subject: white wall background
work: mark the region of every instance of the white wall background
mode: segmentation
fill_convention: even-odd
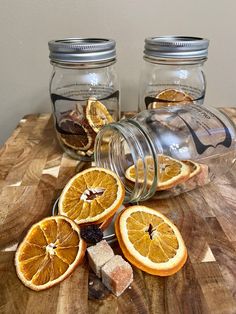
[[[215,1],[197,0],[179,0],[175,1],[165,0],[41,0],[0,0],[0,110],[0,146],[5,140],[15,127],[22,116],[29,113],[47,112],[51,110],[48,92],[48,84],[51,68],[49,63],[47,42],[52,39],[59,39],[67,37],[101,37],[114,38],[117,42],[118,57],[119,61],[118,65],[122,88],[122,108],[135,109],[137,103],[138,85],[140,66],[142,62],[142,52],[145,37],[171,34],[200,36],[210,39],[209,58],[205,66],[205,71],[208,84],[206,102],[214,106],[236,106],[236,81],[235,77],[236,69],[236,0]]]

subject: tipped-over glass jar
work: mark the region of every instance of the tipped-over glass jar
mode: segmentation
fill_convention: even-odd
[[[121,179],[125,185],[127,202],[135,202],[145,200],[152,197],[161,198],[177,195],[208,183],[215,177],[224,173],[231,168],[235,160],[236,150],[236,130],[232,121],[223,113],[217,109],[206,106],[188,105],[145,110],[135,117],[105,126],[98,134],[95,143],[95,165],[113,170]]]
[[[50,93],[52,104],[56,131],[59,143],[66,153],[73,158],[88,161],[93,159],[95,137],[97,133],[105,124],[119,120],[120,113],[119,104],[119,83],[115,67],[116,59],[115,41],[106,39],[94,38],[74,38],[59,40],[49,42],[50,55],[49,57],[53,66],[53,70],[50,83]]]
[[[186,105],[191,103],[202,104],[203,102],[206,90],[206,82],[203,70],[203,65],[207,58],[209,41],[203,38],[179,36],[163,36],[161,37],[153,37],[145,39],[144,62],[140,80],[139,111],[147,109],[158,108],[163,106]]]

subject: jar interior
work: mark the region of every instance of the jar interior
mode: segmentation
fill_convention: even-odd
[[[78,73],[72,70],[66,69],[58,69],[57,74],[52,81],[50,91],[53,109],[56,132],[59,143],[65,152],[72,158],[87,161],[93,160],[95,138],[97,133],[103,125],[119,120],[120,116],[119,105],[119,91],[113,86],[109,86],[104,78],[106,74],[94,71],[91,73],[87,70],[82,70]],[[90,101],[95,100],[93,104]]]
[[[127,138],[117,130],[110,125],[103,128],[100,132],[96,139],[95,148],[95,162],[97,166],[103,167],[111,170],[117,174],[125,186],[126,194],[125,202],[135,202],[142,201],[151,197],[154,199],[162,199],[172,197],[206,185],[212,181],[217,177],[223,175],[226,171],[231,169],[236,160],[236,152],[234,147],[225,153],[223,148],[221,154],[213,154],[207,157],[187,159],[175,158],[175,160],[185,164],[193,162],[201,168],[193,177],[190,173],[185,177],[165,189],[157,189],[158,179],[160,180],[163,164],[156,154],[156,159],[150,150],[144,149],[145,143],[140,140],[140,147],[136,146],[137,142],[131,137]],[[165,151],[158,156],[168,156],[169,152]],[[132,171],[132,176],[130,173],[130,168]]]
[[[156,176],[149,178],[148,173],[155,173],[157,170],[157,165],[156,160],[150,165],[148,156],[154,157],[151,151],[146,155],[148,148],[144,149],[146,143],[137,141],[137,138],[132,136],[126,129],[127,133],[125,134],[114,128],[113,128],[112,124],[105,127],[100,131],[95,143],[95,164],[98,166],[109,169],[116,173],[123,183],[126,191],[125,202],[136,202],[140,200],[144,200],[149,198],[154,194],[155,190],[157,177]]]
[[[126,189],[126,201],[133,202],[142,201],[154,196],[159,199],[171,197],[206,185],[216,177],[223,175],[232,168],[236,159],[236,129],[225,116],[211,107],[211,112],[207,107],[191,106],[179,108],[149,110],[141,113],[134,118],[125,120],[105,126],[97,136],[95,144],[95,165],[113,170],[120,177]]]
[[[190,64],[182,65],[178,63],[170,65],[171,64],[155,64],[148,62],[144,63],[140,82],[139,105],[140,110],[174,106],[178,105],[203,104],[204,98],[205,96],[206,82],[201,63],[199,64]]]

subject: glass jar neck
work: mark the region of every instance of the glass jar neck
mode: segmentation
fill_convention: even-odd
[[[54,68],[72,69],[90,69],[103,68],[111,66],[116,63],[116,59],[114,59],[107,61],[96,62],[92,62],[80,63],[82,62],[75,63],[71,63],[55,62],[51,62]]]
[[[177,66],[182,65],[180,66],[187,65],[198,65],[202,66],[207,59],[207,57],[203,58],[190,58],[182,59],[184,58],[179,59],[165,58],[159,58],[144,56],[143,59],[147,62],[155,64],[164,65],[170,65]]]
[[[126,192],[125,202],[133,202],[142,201],[153,196],[156,190],[157,182],[157,163],[156,152],[151,141],[142,129],[140,125],[133,120],[124,120],[119,122],[110,124],[104,127],[99,133],[96,138],[95,147],[95,162],[96,166],[107,168],[115,172],[120,178],[124,184]],[[149,178],[147,174],[150,173],[150,167],[152,167],[153,178]],[[148,162],[152,159],[152,165]]]

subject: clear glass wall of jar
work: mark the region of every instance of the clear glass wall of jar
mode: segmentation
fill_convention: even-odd
[[[224,174],[231,169],[236,157],[236,132],[235,125],[226,115],[215,108],[191,104],[187,106],[176,106],[145,110],[135,117],[105,126],[97,135],[95,146],[95,165],[110,169],[117,173],[125,185],[127,202],[138,202],[152,197],[163,198],[179,194],[207,184],[217,176]]]
[[[57,136],[59,143],[66,153],[73,158],[81,160],[89,161],[93,160],[94,146],[95,137],[97,133],[105,124],[119,120],[120,116],[119,99],[119,82],[116,70],[116,58],[115,41],[106,39],[93,39],[88,38],[82,39],[76,38],[74,39],[66,39],[49,42],[50,57],[53,68],[50,84],[50,93]]]
[[[202,104],[206,93],[206,81],[202,66],[207,59],[209,40],[195,37],[164,36],[162,37],[145,38],[144,62],[141,74],[139,92],[139,111],[150,108],[158,108],[162,106],[183,105],[191,103]]]

